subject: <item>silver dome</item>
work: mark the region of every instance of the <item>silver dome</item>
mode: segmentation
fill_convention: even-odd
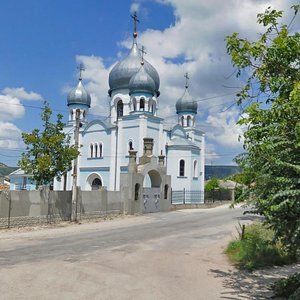
[[[197,114],[198,104],[191,96],[188,91],[188,90],[187,86],[183,95],[176,103],[176,108],[177,114],[182,113],[192,113]]]
[[[109,75],[109,88],[110,86],[109,94],[116,89],[125,88],[129,88],[129,82],[133,75],[137,73],[140,68],[141,56],[135,39],[133,45],[129,54],[125,59],[119,62],[114,66]],[[155,85],[155,91],[159,96],[159,89],[160,81],[158,73],[154,67],[148,62],[144,59],[144,67],[147,72],[154,81]]]
[[[71,91],[68,95],[67,102],[68,106],[74,104],[76,104],[87,105],[89,108],[91,103],[91,98],[90,94],[86,91],[83,85],[81,80],[79,80],[77,87],[72,90]]]
[[[133,75],[129,82],[129,94],[140,92],[141,93],[149,93],[153,96],[154,96],[156,88],[155,83],[153,79],[148,73],[145,69],[144,65],[142,65],[139,70],[135,75]]]

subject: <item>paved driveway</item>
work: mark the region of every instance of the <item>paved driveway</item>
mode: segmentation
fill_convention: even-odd
[[[104,222],[76,225],[60,228],[21,232],[0,232],[0,299],[150,299],[221,299],[232,289],[223,285],[223,279],[218,272],[231,272],[231,268],[223,252],[224,246],[236,233],[236,227],[239,220],[243,222],[242,209],[230,209],[226,206],[209,209],[184,210],[130,217]]]

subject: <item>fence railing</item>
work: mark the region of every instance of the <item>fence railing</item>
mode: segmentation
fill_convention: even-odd
[[[234,199],[234,190],[216,190],[203,192],[199,191],[195,191],[183,189],[184,190],[172,190],[171,193],[171,203],[175,205],[182,204],[193,204],[208,203],[218,201],[230,201]]]
[[[230,201],[234,199],[234,190],[222,189],[214,189],[216,190],[206,191],[205,192],[205,201],[206,203],[210,202],[221,201]]]
[[[196,204],[203,203],[204,201],[204,192],[198,191],[188,190],[185,189],[181,190],[172,190],[171,193],[171,203],[175,205],[178,204]]]

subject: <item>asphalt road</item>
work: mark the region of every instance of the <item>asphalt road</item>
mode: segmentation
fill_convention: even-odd
[[[215,275],[217,270],[230,268],[223,251],[226,244],[236,233],[237,222],[247,222],[247,217],[243,217],[241,208],[231,209],[223,206],[211,209],[182,210],[166,213],[158,213],[97,223],[91,223],[60,228],[20,232],[0,232],[0,299],[173,299],[221,299],[226,289],[222,283],[222,279]]]

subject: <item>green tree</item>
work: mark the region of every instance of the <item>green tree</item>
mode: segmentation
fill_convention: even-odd
[[[291,255],[296,256],[300,245],[300,94],[300,34],[293,29],[294,20],[297,16],[300,5],[292,6],[294,15],[289,25],[278,25],[283,12],[274,10],[269,7],[264,13],[258,15],[258,22],[265,27],[265,32],[259,36],[258,41],[250,41],[240,37],[237,32],[227,37],[227,50],[231,57],[233,64],[237,69],[237,76],[244,80],[246,78],[244,87],[237,95],[237,104],[244,109],[243,117],[238,123],[247,127],[244,137],[244,145],[245,153],[237,158],[245,174],[252,176],[250,187],[253,196],[256,212],[265,216],[266,221],[275,231],[276,239],[281,240]]]
[[[208,181],[205,186],[205,191],[212,191],[219,188],[219,182],[217,178],[213,178],[209,180]]]
[[[37,186],[46,185],[52,182],[54,178],[61,179],[61,176],[71,169],[73,160],[79,155],[79,151],[74,146],[70,146],[69,142],[69,138],[63,131],[64,124],[62,121],[62,115],[58,113],[56,123],[51,123],[50,118],[51,120],[52,111],[48,104],[45,101],[41,116],[43,123],[43,130],[35,129],[30,133],[22,133],[22,137],[25,144],[27,145],[26,152],[22,154],[21,160],[19,162],[19,166],[27,173],[32,175],[32,179],[35,180]]]

